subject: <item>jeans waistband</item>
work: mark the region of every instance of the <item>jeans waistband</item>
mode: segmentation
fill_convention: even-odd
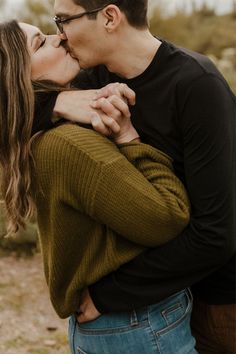
[[[132,310],[130,314],[130,324],[131,326],[135,326],[139,324],[139,322],[141,322],[148,319],[148,317],[149,313],[155,309],[161,308],[160,309],[163,307],[173,300],[174,300],[183,295],[185,295],[188,301],[188,302],[192,303],[193,298],[192,295],[191,291],[188,287],[172,295],[157,303],[137,309]]]

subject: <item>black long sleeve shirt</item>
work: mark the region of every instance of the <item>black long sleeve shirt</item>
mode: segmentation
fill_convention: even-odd
[[[100,312],[128,310],[157,302],[179,290],[191,285],[194,293],[207,302],[213,304],[235,303],[235,285],[236,187],[236,99],[224,79],[211,62],[204,56],[177,47],[167,42],[163,41],[150,66],[140,75],[133,79],[125,80],[111,73],[103,66],[81,72],[77,79],[78,86],[85,89],[101,87],[111,82],[124,82],[136,92],[136,105],[131,108],[133,124],[141,136],[142,141],[158,148],[173,158],[176,173],[186,186],[190,198],[192,210],[191,219],[187,228],[177,237],[163,246],[147,250],[135,259],[90,287],[90,293],[96,306]]]

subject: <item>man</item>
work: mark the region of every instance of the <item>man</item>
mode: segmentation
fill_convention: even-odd
[[[128,0],[109,2],[102,0],[55,0],[55,20],[63,40],[66,40],[73,56],[77,58],[82,69],[94,69],[82,71],[78,78],[78,85],[82,88],[100,88],[106,84],[119,81],[128,85],[136,94],[136,104],[131,110],[133,123],[143,141],[160,149],[172,157],[177,175],[181,178],[187,188],[192,206],[192,214],[190,224],[180,236],[165,245],[145,252],[134,260],[90,287],[80,308],[81,313],[79,321],[94,319],[101,312],[124,311],[154,303],[175,293],[188,286],[192,286],[195,301],[192,327],[197,340],[197,348],[200,353],[235,353],[235,237],[236,225],[235,156],[236,150],[235,141],[236,101],[226,82],[211,62],[205,57],[187,50],[177,48],[171,44],[153,37],[147,27],[147,0]],[[75,97],[62,93],[58,98],[54,111],[61,115],[74,115],[67,112],[67,106],[73,107]],[[97,95],[106,97],[116,89],[112,85],[110,90],[103,90]],[[77,92],[77,108],[82,100]],[[217,325],[220,321],[222,328]]]

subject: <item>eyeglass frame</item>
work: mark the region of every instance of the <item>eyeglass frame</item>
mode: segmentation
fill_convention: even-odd
[[[77,19],[78,19],[84,16],[94,14],[102,10],[107,6],[109,5],[109,3],[103,6],[90,11],[86,11],[79,14],[68,17],[64,19],[59,18],[61,17],[56,16],[55,15],[53,19],[57,27],[61,34],[63,34],[64,33],[63,24],[64,23]]]

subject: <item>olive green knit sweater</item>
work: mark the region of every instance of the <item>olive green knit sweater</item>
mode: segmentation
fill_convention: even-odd
[[[144,144],[133,142],[117,146],[94,131],[74,125],[68,124],[51,130],[36,138],[32,148],[35,161],[35,187],[38,221],[45,273],[53,306],[60,317],[65,318],[77,310],[82,289],[132,259],[147,247],[153,247],[166,242],[180,233],[189,221],[189,202],[183,186],[174,174],[170,158],[154,148]]]

